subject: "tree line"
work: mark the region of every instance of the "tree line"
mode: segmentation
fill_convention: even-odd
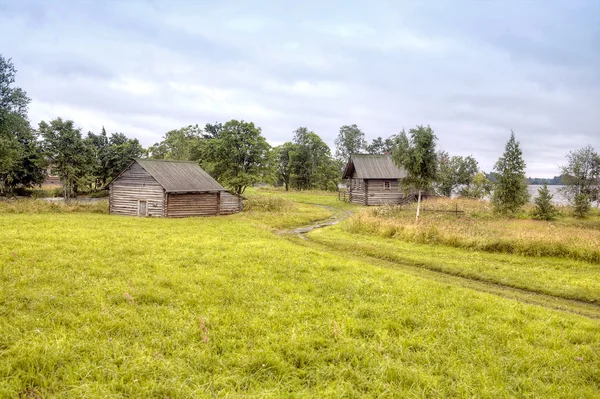
[[[335,141],[335,155],[318,134],[306,127],[300,127],[293,131],[291,140],[273,148],[262,134],[262,130],[252,122],[233,120],[223,123],[208,123],[203,127],[192,125],[167,132],[159,142],[145,149],[138,140],[117,132],[108,134],[104,128],[99,133],[89,132],[85,135],[71,120],[57,118],[48,122],[41,121],[36,129],[30,125],[27,115],[30,100],[25,92],[14,85],[16,72],[11,60],[0,56],[0,193],[14,192],[16,188],[29,188],[40,185],[46,177],[45,169],[50,166],[62,181],[65,198],[106,187],[134,158],[144,157],[155,159],[190,161],[196,162],[226,187],[240,194],[248,187],[260,182],[283,185],[287,189],[337,190],[343,166],[352,153],[390,154],[395,163],[409,173],[402,183],[405,187],[446,196],[457,195],[478,198],[490,196],[497,210],[503,213],[514,213],[529,199],[522,153],[513,131],[502,156],[490,174],[484,173],[473,156],[457,156],[436,148],[436,136],[430,127],[419,126],[384,138],[378,137],[367,143],[364,132],[355,124],[341,126]],[[591,146],[567,153],[567,164],[561,167],[561,181],[566,185],[565,194],[572,202],[587,203],[600,200],[600,157]]]

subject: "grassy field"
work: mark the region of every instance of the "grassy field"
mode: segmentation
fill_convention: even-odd
[[[440,199],[424,201],[423,207],[426,209],[417,225],[415,221],[414,206],[398,208],[390,207],[372,208],[368,211],[359,213],[350,219],[346,227],[349,232],[382,237],[391,237],[408,242],[449,246],[487,252],[506,253],[539,257],[547,256],[573,259],[600,264],[600,217],[594,213],[592,217],[584,220],[573,219],[566,210],[564,215],[553,221],[541,221],[526,219],[526,212],[518,218],[504,218],[494,215],[488,202],[467,199],[459,200]],[[464,210],[458,218],[455,214],[440,212],[428,212],[427,209],[444,210]]]
[[[350,259],[337,252],[309,248],[272,233],[273,229],[290,227],[330,216],[338,211],[306,204],[320,202],[334,208],[334,198],[316,194],[265,194],[261,191],[248,194],[255,208],[239,215],[178,220],[120,217],[99,214],[48,210],[40,213],[0,212],[0,397],[161,397],[419,397],[479,397],[484,398],[539,397],[591,398],[600,396],[600,321],[526,304]],[[302,195],[302,204],[252,199],[253,195],[275,195],[289,199]],[[312,233],[348,234],[355,244],[360,236],[333,227]]]

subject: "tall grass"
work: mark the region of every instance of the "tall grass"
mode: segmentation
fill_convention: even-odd
[[[293,201],[277,196],[272,196],[254,195],[248,197],[244,204],[244,209],[249,211],[266,212],[281,212],[290,211],[294,209],[295,205]]]
[[[0,214],[4,213],[9,214],[27,214],[50,213],[94,213],[107,214],[109,210],[108,204],[108,200],[104,200],[88,202],[84,202],[73,200],[68,203],[61,201],[48,201],[36,199],[20,199],[16,200],[0,200]]]
[[[425,210],[418,224],[414,220],[413,206],[405,207],[384,207],[368,210],[353,216],[345,226],[349,232],[395,238],[409,242],[429,244],[438,244],[474,250],[532,256],[550,256],[574,259],[600,264],[600,232],[598,220],[592,219],[580,222],[565,217],[553,222],[530,220],[525,213],[516,218],[502,218],[493,214],[489,203],[484,201],[435,199],[423,202]],[[444,210],[456,210],[457,208],[465,212],[457,215],[443,212],[428,212],[427,209]]]

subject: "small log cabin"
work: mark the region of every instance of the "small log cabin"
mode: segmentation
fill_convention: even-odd
[[[242,197],[228,191],[209,175],[195,162],[160,160],[136,159],[109,184],[109,202],[110,214],[120,215],[166,217],[182,217],[212,215],[224,215],[240,212],[242,208]]]
[[[406,173],[395,165],[390,155],[352,154],[345,168],[343,174],[343,179],[347,179],[347,185],[350,203],[369,206],[375,206],[387,204],[397,204],[405,202],[409,197],[412,198],[413,194],[407,195],[400,191],[399,180],[405,177]]]

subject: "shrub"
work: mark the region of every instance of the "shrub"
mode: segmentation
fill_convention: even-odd
[[[591,208],[589,199],[587,195],[583,194],[577,194],[574,198],[573,215],[578,218],[584,218],[589,214]]]
[[[533,218],[539,220],[552,220],[557,214],[557,210],[552,201],[554,196],[549,192],[546,182],[542,187],[538,189],[538,197],[534,199],[535,207],[532,213]]]

